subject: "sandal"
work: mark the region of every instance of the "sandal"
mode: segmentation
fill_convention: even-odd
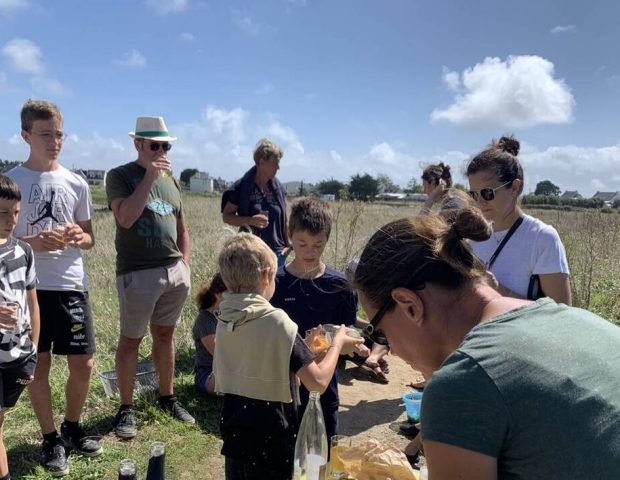
[[[412,382],[406,385],[408,386],[414,389],[414,390],[423,391],[426,386],[427,383],[426,380],[423,380],[416,383]]]
[[[359,366],[360,371],[374,380],[380,383],[385,384],[389,383],[389,381],[380,367],[378,363],[370,362],[366,361],[366,362],[360,365]]]
[[[388,374],[390,370],[388,362],[382,358],[377,362],[379,366],[384,374]]]

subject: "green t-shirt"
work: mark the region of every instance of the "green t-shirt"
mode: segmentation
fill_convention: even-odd
[[[549,299],[542,299],[530,305],[511,311],[473,329],[433,376],[424,393],[421,417],[423,439],[445,443],[485,454],[498,459],[498,479],[620,479],[620,328],[587,311],[558,304]]]
[[[171,177],[159,177],[153,184],[145,207],[141,215],[128,230],[117,223],[115,245],[117,253],[116,272],[119,275],[132,271],[158,267],[166,267],[175,263],[182,255],[177,244],[177,220],[183,217],[180,187],[175,178]],[[146,170],[134,161],[111,170],[106,177],[106,191],[109,205],[117,198],[126,198],[130,196],[144,177]]]

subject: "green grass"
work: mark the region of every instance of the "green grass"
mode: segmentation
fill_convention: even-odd
[[[214,467],[218,454],[218,415],[221,404],[218,399],[197,397],[193,387],[193,344],[190,330],[197,311],[192,297],[186,304],[177,334],[177,363],[176,390],[182,401],[197,418],[197,426],[189,427],[172,420],[156,411],[154,397],[140,398],[136,403],[139,414],[140,429],[136,439],[129,442],[119,442],[111,432],[111,423],[118,407],[118,400],[105,398],[99,379],[94,374],[83,417],[86,427],[104,435],[104,454],[94,461],[72,455],[70,479],[115,479],[119,461],[127,457],[136,458],[143,476],[151,442],[159,439],[168,443],[167,472],[170,479],[187,479],[221,478],[221,471]],[[530,212],[557,228],[565,244],[572,274],[573,295],[577,304],[620,324],[620,216],[589,212],[536,211]],[[97,211],[93,218],[97,241],[94,249],[84,253],[90,285],[90,294],[96,326],[98,349],[96,356],[96,372],[113,369],[118,331],[118,304],[114,279],[114,221],[110,211]],[[338,202],[332,204],[335,222],[325,256],[327,263],[342,269],[350,258],[359,254],[365,243],[378,227],[391,220],[417,212],[419,205],[410,206]],[[223,238],[234,230],[223,225],[219,211],[219,198],[188,194],[185,198],[186,213],[193,244],[192,278],[194,291],[215,273],[215,258]],[[6,415],[5,436],[13,478],[49,479],[38,465],[40,433],[26,393],[16,407]],[[65,360],[57,356],[51,373],[54,412],[60,424],[64,403],[64,388],[67,372]],[[146,359],[150,356],[150,340],[147,336],[139,354]],[[93,192],[94,203],[105,204],[105,197],[101,188]]]

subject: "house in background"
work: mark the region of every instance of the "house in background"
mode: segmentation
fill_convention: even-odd
[[[580,195],[578,191],[565,191],[560,197],[561,200],[568,200],[579,199],[583,198],[581,194]]]
[[[106,171],[104,170],[86,170],[85,173],[87,181],[89,185],[96,185],[105,187]]]
[[[199,171],[193,175],[190,179],[190,192],[195,193],[214,193],[214,178],[210,177],[208,173]]]
[[[600,192],[598,190],[592,198],[597,198],[602,200],[606,206],[612,206],[616,201],[620,200],[620,191],[612,192]]]

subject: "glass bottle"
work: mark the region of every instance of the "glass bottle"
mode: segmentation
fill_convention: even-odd
[[[122,459],[119,466],[118,480],[137,480],[137,466],[135,460],[131,459]]]
[[[161,442],[153,442],[151,445],[150,455],[147,472],[146,480],[165,480],[165,443]]]
[[[328,446],[323,414],[320,402],[320,394],[317,392],[310,392],[309,398],[296,440],[294,460],[294,480],[325,480],[326,465],[328,458]]]

